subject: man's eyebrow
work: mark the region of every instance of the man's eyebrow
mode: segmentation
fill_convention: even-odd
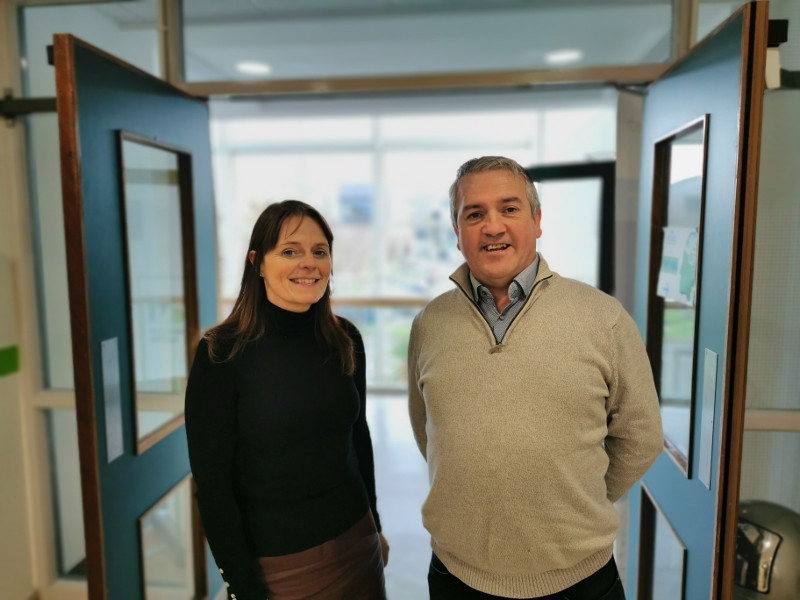
[[[461,210],[463,212],[468,210],[477,209],[483,208],[487,203],[474,203],[472,204],[466,204],[462,205]],[[505,204],[517,203],[521,203],[524,201],[520,198],[515,196],[510,196],[512,197],[503,198],[499,200],[500,203]]]
[[[465,204],[461,206],[461,212],[464,212],[468,210],[477,209],[482,208],[483,205],[479,204]]]

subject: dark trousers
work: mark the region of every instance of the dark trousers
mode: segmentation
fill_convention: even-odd
[[[590,576],[568,588],[557,593],[528,600],[625,600],[624,591],[613,556],[606,565]],[[430,600],[508,600],[503,597],[491,595],[471,588],[450,573],[433,552],[428,575]]]

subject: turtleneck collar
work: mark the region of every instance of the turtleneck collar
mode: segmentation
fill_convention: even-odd
[[[317,304],[314,304],[305,312],[300,313],[286,310],[275,305],[268,300],[265,295],[263,304],[266,314],[266,331],[294,337],[314,335],[315,320],[317,308]]]

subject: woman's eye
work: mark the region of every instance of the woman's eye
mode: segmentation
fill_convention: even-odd
[[[291,257],[296,255],[296,254],[295,250],[290,249],[286,249],[282,251],[282,255],[285,256]]]
[[[328,256],[328,251],[324,250],[319,250],[315,251],[315,256],[322,258],[323,258]]]

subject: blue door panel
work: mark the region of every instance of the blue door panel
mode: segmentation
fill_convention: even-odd
[[[190,472],[183,426],[137,456],[136,451],[130,348],[127,311],[128,304],[122,217],[120,160],[118,149],[118,131],[124,130],[191,154],[195,243],[200,331],[212,325],[216,319],[214,212],[207,103],[189,97],[162,82],[76,40],[73,47],[82,200],[89,323],[97,430],[100,492],[107,598],[115,600],[138,600],[144,597],[139,550],[138,519]],[[101,354],[101,341],[113,338],[118,339],[124,454],[109,463],[107,459]]]
[[[738,183],[740,122],[742,114],[740,103],[742,78],[744,17],[740,13],[712,37],[706,40],[668,74],[649,88],[644,105],[637,261],[636,320],[644,337],[647,329],[647,317],[651,218],[654,174],[654,143],[709,113],[703,254],[698,307],[697,376],[695,383],[690,479],[665,452],[642,479],[655,502],[687,550],[685,599],[710,598],[714,564],[721,430],[728,327],[735,211]],[[698,479],[701,417],[703,390],[703,361],[705,347],[718,354],[717,379],[712,447],[710,490]],[[626,579],[629,596],[636,598],[638,539],[632,538]],[[641,489],[637,486],[632,492],[630,515],[633,535],[638,536]]]

